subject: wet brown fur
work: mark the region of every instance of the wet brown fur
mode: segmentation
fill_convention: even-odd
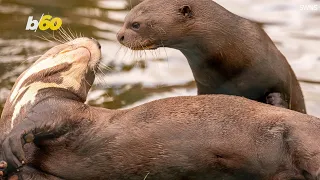
[[[266,105],[239,97],[222,95],[201,95],[203,96],[170,98],[152,102],[127,110],[111,110],[87,106],[80,102],[64,98],[52,98],[46,99],[36,105],[28,115],[27,119],[14,128],[6,140],[4,148],[19,149],[20,143],[17,138],[32,131],[36,137],[34,141],[40,149],[28,159],[29,164],[21,169],[20,176],[26,179],[41,179],[44,172],[56,178],[67,179],[125,179],[138,180],[145,179],[196,180],[217,179],[236,180],[244,179],[287,180],[299,179],[316,180],[319,176],[320,159],[319,152],[320,122],[317,118],[281,108]],[[41,170],[39,178],[35,172],[31,167]],[[50,177],[42,179],[53,179]]]

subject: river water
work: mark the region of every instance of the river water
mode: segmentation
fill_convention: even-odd
[[[103,62],[110,67],[99,74],[88,98],[88,104],[114,109],[132,107],[153,100],[168,97],[186,95],[196,95],[195,85],[191,71],[185,58],[180,52],[172,49],[163,48],[155,51],[141,52],[134,52],[121,46],[116,41],[116,33],[120,28],[127,12],[139,2],[133,0],[41,0],[0,0],[0,112],[11,88],[18,75],[22,72],[42,54],[58,42],[45,41],[39,37],[45,37],[49,39],[53,39],[52,31],[41,32],[25,31],[28,16],[32,16],[39,20],[42,14],[49,14],[53,16],[62,18],[64,29],[98,39],[102,46]],[[217,2],[236,14],[260,23],[289,61],[300,80],[306,102],[308,113],[320,117],[320,63],[320,1],[304,0],[217,0]],[[58,37],[56,32],[54,37]]]

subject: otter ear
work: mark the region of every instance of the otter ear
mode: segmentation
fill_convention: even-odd
[[[183,14],[185,17],[189,17],[189,18],[193,17],[193,13],[190,6],[189,5],[186,5],[182,6],[179,10],[179,12]]]

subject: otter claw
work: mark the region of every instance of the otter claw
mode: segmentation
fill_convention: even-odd
[[[3,156],[8,164],[8,171],[13,171],[23,166],[26,161],[24,160],[26,160],[23,148],[24,144],[26,144],[27,141],[28,143],[30,139],[28,136],[25,140],[25,135],[20,133],[18,133],[23,131],[17,131],[19,132],[17,133],[13,132],[9,134],[9,135],[5,140],[2,145],[3,149]]]
[[[4,169],[7,168],[7,163],[4,161],[0,161],[0,169]]]
[[[0,177],[4,176],[4,172],[7,167],[7,163],[4,161],[0,161]]]
[[[25,135],[23,139],[24,139],[25,143],[29,143],[33,142],[34,138],[34,137],[33,133],[29,133]]]

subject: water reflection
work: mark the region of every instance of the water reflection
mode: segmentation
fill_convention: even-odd
[[[94,33],[97,31],[116,32],[119,26],[116,26],[121,24],[127,10],[131,8],[131,4],[126,1],[117,0],[111,1],[81,0],[83,1],[75,0],[57,0],[53,1],[49,0],[40,1],[36,0],[4,0],[1,2],[0,11],[1,15],[0,17],[1,37],[10,39],[27,38],[36,39],[34,32],[25,31],[26,20],[28,16],[34,16],[34,19],[39,19],[43,13],[52,15],[63,19],[64,27],[70,27],[78,32],[81,32],[87,36],[94,37]],[[136,1],[131,1],[135,4]]]
[[[196,91],[191,72],[187,62],[180,52],[170,49],[161,49],[156,51],[136,53],[120,46],[115,40],[116,35],[128,10],[138,4],[140,0],[52,0],[0,0],[0,113],[4,101],[17,76],[48,49],[58,43],[41,40],[38,36],[52,37],[53,31],[39,32],[25,31],[28,16],[34,16],[34,19],[39,19],[43,13],[62,18],[64,29],[98,39],[102,47],[103,59],[104,63],[111,67],[112,71],[106,70],[98,76],[95,86],[90,94],[88,102],[93,105],[115,109],[134,106],[152,100],[171,96],[184,95],[195,95]],[[304,80],[320,81],[319,41],[320,37],[320,12],[300,11],[298,1],[278,0],[216,0],[229,10],[259,23],[264,28],[287,58],[297,73],[298,77]],[[316,109],[320,108],[320,86],[316,83],[302,83],[303,90],[306,98],[308,110],[312,114],[320,116],[320,112]]]
[[[122,1],[118,0],[110,1],[93,1],[63,0],[52,1],[18,0],[3,0],[0,5],[0,28],[1,32],[0,45],[0,94],[0,112],[9,91],[17,77],[20,74],[44,52],[58,43],[56,42],[47,42],[38,37],[46,37],[51,40],[53,35],[58,38],[57,33],[51,31],[41,32],[25,31],[28,16],[33,16],[33,19],[39,19],[43,13],[62,18],[63,22],[63,27],[68,31],[86,36],[98,39],[103,46],[103,54],[105,62],[113,71],[106,71],[98,75],[97,82],[89,98],[88,102],[97,106],[101,106],[109,108],[121,108],[136,103],[137,101],[145,99],[155,94],[169,91],[173,89],[194,89],[195,85],[192,80],[192,76],[190,72],[188,78],[180,83],[176,82],[167,83],[158,81],[157,77],[152,78],[143,76],[145,71],[152,72],[159,72],[159,78],[161,78],[161,71],[158,66],[160,62],[166,68],[168,69],[167,52],[157,52],[154,54],[146,56],[144,52],[142,53],[131,52],[124,48],[120,49],[120,45],[115,42],[115,34],[119,29],[128,10],[134,6],[139,2],[134,0]],[[183,67],[188,68],[185,62]]]

